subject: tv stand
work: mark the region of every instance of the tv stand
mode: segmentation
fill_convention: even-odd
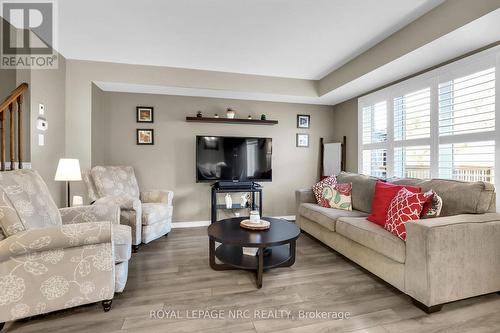
[[[217,182],[211,185],[211,223],[217,222],[217,211],[220,210],[242,209],[255,210],[259,210],[260,217],[262,214],[262,187],[260,184],[253,182],[236,182],[227,181],[223,182]],[[236,193],[238,192],[249,192],[251,196],[251,204],[243,207],[239,202],[233,203],[231,208],[227,208],[225,203],[221,204],[217,203],[217,194]],[[256,202],[256,198],[258,195],[258,205]]]

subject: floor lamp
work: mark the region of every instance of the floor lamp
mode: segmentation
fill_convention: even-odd
[[[61,158],[58,164],[55,176],[55,181],[65,181],[67,185],[67,207],[71,207],[70,200],[71,197],[70,192],[70,181],[80,181],[82,180],[80,167],[79,160],[75,159]]]

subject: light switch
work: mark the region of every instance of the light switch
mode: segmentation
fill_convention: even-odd
[[[39,115],[44,115],[45,111],[45,107],[43,103],[42,105],[40,102],[39,107]]]
[[[44,146],[44,134],[38,134],[38,145],[40,146]]]

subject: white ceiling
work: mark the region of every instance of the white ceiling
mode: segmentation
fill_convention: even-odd
[[[59,50],[66,58],[136,64],[153,65],[307,79],[319,79],[366,50],[441,3],[443,0],[233,0],[84,0],[59,0]]]

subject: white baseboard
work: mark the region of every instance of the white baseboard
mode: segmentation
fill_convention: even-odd
[[[201,221],[181,222],[172,222],[172,228],[184,228],[201,227],[205,227],[210,225],[210,221],[206,220],[208,221]],[[291,215],[289,216],[274,216],[274,218],[279,218],[289,220],[295,220],[295,215]]]

